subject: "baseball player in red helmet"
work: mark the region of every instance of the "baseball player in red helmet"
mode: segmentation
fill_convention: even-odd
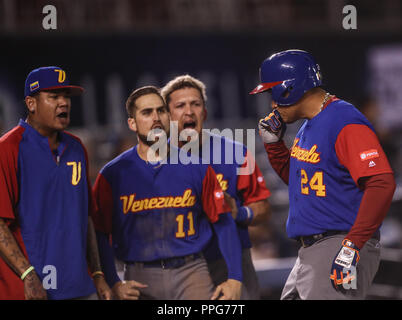
[[[243,286],[241,299],[249,299],[256,300],[260,299],[258,278],[251,257],[251,243],[247,226],[260,224],[268,220],[270,212],[268,199],[270,192],[266,187],[264,178],[258,166],[244,145],[220,135],[209,133],[202,128],[207,115],[206,103],[207,99],[205,83],[189,75],[181,75],[168,82],[162,89],[162,95],[166,101],[172,121],[177,121],[179,135],[187,130],[191,135],[191,131],[196,133],[198,137],[195,152],[209,153],[209,162],[216,173],[227,200],[232,206],[232,214],[235,220],[238,233],[242,247]],[[216,286],[226,280],[227,274],[226,264],[220,252],[215,236],[204,252],[212,278]],[[253,162],[254,171],[248,173],[246,167]],[[236,156],[237,150],[242,155],[236,162]],[[186,147],[191,143],[182,142]],[[230,149],[232,154],[227,155]],[[244,169],[244,175],[240,171]]]
[[[104,267],[107,280],[119,299],[156,299],[160,300],[173,299],[239,299],[242,285],[241,258],[241,248],[234,221],[231,216],[230,209],[225,205],[224,196],[214,171],[209,165],[200,165],[197,157],[187,164],[175,160],[171,154],[179,150],[162,143],[160,149],[154,147],[164,139],[169,131],[169,115],[164,101],[156,87],[148,86],[133,91],[127,100],[128,123],[131,130],[137,133],[139,143],[110,162],[99,173],[94,188],[99,210],[94,220],[98,233],[101,259]],[[202,252],[212,237],[212,228],[216,232],[219,245],[229,269],[226,281],[218,286],[215,290]],[[119,281],[114,265],[114,256],[126,263],[125,281]],[[113,250],[108,244],[108,235],[112,236]],[[164,154],[162,145],[167,148],[168,153]],[[154,138],[150,139],[150,135],[155,134]]]
[[[88,160],[86,151],[79,138],[65,131],[70,121],[71,95],[82,94],[83,88],[70,85],[66,72],[58,67],[53,66],[39,68],[30,72],[26,79],[25,88],[25,102],[28,113],[26,120],[20,120],[17,126],[0,138],[0,299],[96,299],[96,287],[99,297],[107,299],[111,298],[111,292],[105,281],[101,270],[94,228],[90,215],[93,211],[94,205],[88,174]],[[92,280],[88,269],[88,265],[92,275]]]
[[[254,94],[267,91],[271,94],[273,112],[259,122],[259,130],[272,167],[289,187],[289,213],[287,223],[288,236],[299,241],[301,245],[297,259],[283,290],[281,299],[363,299],[366,295],[379,266],[380,256],[380,226],[390,206],[395,188],[394,176],[386,157],[371,124],[353,105],[325,91],[322,87],[320,69],[311,54],[302,50],[287,50],[270,55],[262,64],[260,71],[261,83],[250,93]],[[287,125],[300,119],[305,119],[295,138],[290,151],[282,140]]]

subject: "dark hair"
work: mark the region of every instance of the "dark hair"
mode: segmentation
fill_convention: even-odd
[[[128,117],[133,118],[135,114],[135,110],[137,106],[135,104],[136,100],[142,96],[150,94],[155,94],[159,96],[164,101],[160,93],[160,91],[157,87],[153,86],[146,86],[133,90],[132,92],[127,99],[126,104],[126,109],[128,116]]]

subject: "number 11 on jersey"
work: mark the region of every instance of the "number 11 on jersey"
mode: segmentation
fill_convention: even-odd
[[[175,234],[177,238],[184,238],[186,235],[185,231],[184,230],[184,214],[181,214],[176,217],[177,224],[178,222],[177,230],[176,234]],[[187,217],[189,228],[187,232],[187,236],[191,236],[195,234],[194,223],[193,213],[190,211],[189,213],[188,211]]]

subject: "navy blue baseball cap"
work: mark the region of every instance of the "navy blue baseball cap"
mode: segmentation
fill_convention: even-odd
[[[70,85],[65,71],[59,67],[53,66],[43,67],[32,70],[28,75],[25,82],[24,98],[32,95],[40,91],[48,90],[63,89],[68,89],[71,95],[79,95],[83,93],[84,89],[79,86]]]

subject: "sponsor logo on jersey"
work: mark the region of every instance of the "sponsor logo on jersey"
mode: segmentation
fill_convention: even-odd
[[[369,163],[369,167],[374,167],[376,164],[372,159]]]
[[[315,164],[320,162],[320,152],[316,152],[317,148],[317,145],[313,145],[310,149],[305,149],[298,146],[297,144],[299,140],[300,139],[296,138],[291,149],[291,157],[295,158],[300,161],[311,163]]]
[[[361,161],[369,160],[374,158],[378,158],[379,156],[379,154],[377,150],[376,149],[372,149],[363,152],[359,154]]]
[[[136,213],[142,211],[155,209],[172,208],[178,208],[191,207],[195,205],[196,201],[196,196],[192,194],[192,189],[188,189],[184,191],[183,196],[175,196],[157,197],[147,198],[136,200],[136,194],[126,195],[121,196],[120,199],[122,202],[123,213],[126,214],[129,212]]]

